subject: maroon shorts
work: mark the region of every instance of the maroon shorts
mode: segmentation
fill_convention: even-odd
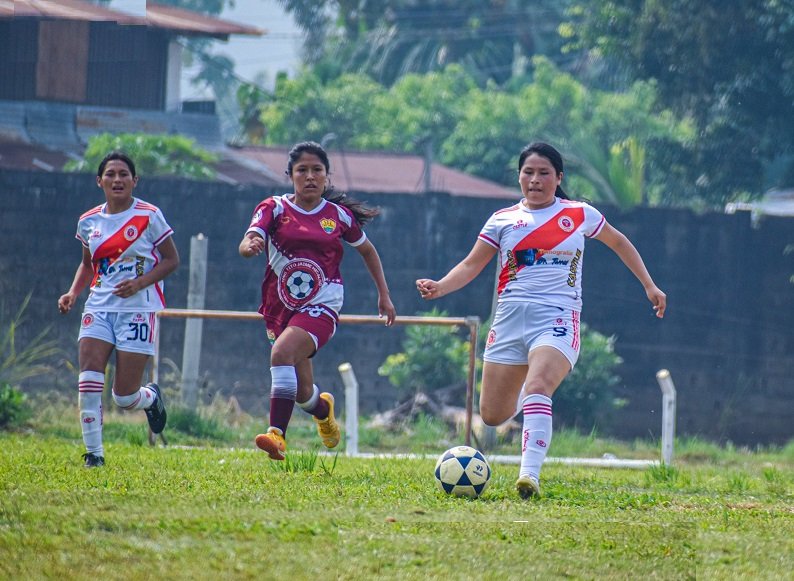
[[[268,339],[272,345],[281,333],[288,327],[298,327],[309,333],[315,344],[315,352],[325,345],[335,333],[338,316],[333,310],[321,305],[313,305],[303,307],[292,315],[287,321],[280,324],[272,321],[266,321],[266,326]]]

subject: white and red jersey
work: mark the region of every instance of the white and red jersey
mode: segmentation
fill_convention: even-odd
[[[355,247],[367,241],[365,234],[349,209],[324,199],[316,208],[308,212],[300,208],[290,200],[290,195],[268,197],[256,207],[247,233],[256,232],[266,240],[267,265],[262,285],[262,304],[259,310],[268,322],[283,324],[299,309],[311,305],[321,305],[332,310],[329,314],[336,319],[343,303],[344,291],[340,269],[343,253],[343,241]]]
[[[585,239],[597,236],[606,222],[602,214],[587,203],[556,198],[551,206],[538,210],[530,210],[522,202],[496,212],[487,221],[479,235],[480,240],[499,249],[500,267],[497,292],[500,301],[527,301],[581,310],[582,269]]]
[[[159,208],[134,197],[131,207],[122,213],[107,214],[105,203],[86,212],[79,218],[76,237],[90,251],[94,274],[85,306],[86,312],[119,312],[158,311],[165,308],[165,303],[162,280],[127,298],[122,298],[112,294],[115,287],[124,280],[139,277],[153,269],[162,259],[157,247],[173,233]]]

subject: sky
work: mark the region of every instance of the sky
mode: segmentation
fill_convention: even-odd
[[[235,0],[235,7],[227,7],[219,17],[236,23],[254,26],[268,32],[260,37],[231,36],[228,42],[216,41],[211,52],[225,55],[234,59],[236,76],[246,81],[253,82],[268,89],[272,88],[277,73],[284,71],[293,77],[299,65],[301,34],[291,17],[284,12],[276,0]],[[191,86],[189,80],[196,70],[185,67],[182,77],[181,92],[183,100],[200,99],[207,96],[201,89]]]

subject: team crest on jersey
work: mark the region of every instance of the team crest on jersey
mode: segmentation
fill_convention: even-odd
[[[94,316],[90,313],[86,313],[83,317],[81,322],[82,328],[86,328],[92,325],[94,320]]]
[[[496,338],[496,334],[494,328],[490,329],[487,338],[485,348],[487,349],[495,342]]]
[[[567,215],[562,215],[558,220],[558,225],[562,230],[566,232],[570,232],[574,230],[575,224],[573,220]]]
[[[260,209],[258,210],[257,210],[253,217],[251,224],[252,226],[260,221],[261,221],[263,215],[261,209]]]
[[[127,241],[131,241],[135,240],[138,236],[138,228],[134,225],[130,224],[125,228],[124,233],[124,237]]]
[[[329,218],[325,218],[319,221],[322,228],[325,232],[329,234],[333,233],[336,227],[336,221]]]
[[[325,282],[325,277],[319,265],[313,261],[301,257],[289,262],[279,274],[278,288],[279,298],[288,308],[295,310],[305,304],[317,294]]]

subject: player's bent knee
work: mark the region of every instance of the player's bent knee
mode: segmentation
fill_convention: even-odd
[[[513,414],[509,413],[505,414],[499,410],[487,410],[481,409],[481,418],[486,425],[493,427],[499,426],[513,418]]]

